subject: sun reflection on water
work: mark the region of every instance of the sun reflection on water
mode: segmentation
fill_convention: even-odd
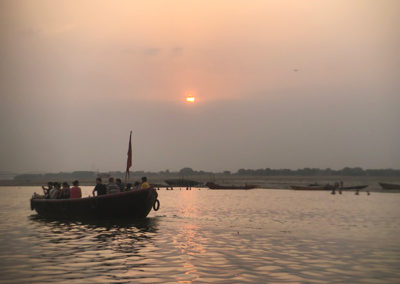
[[[182,202],[179,209],[180,215],[187,220],[186,221],[173,238],[173,244],[180,253],[180,258],[182,263],[184,274],[179,274],[176,279],[178,283],[192,283],[200,278],[200,274],[194,261],[198,255],[205,254],[206,251],[203,245],[204,240],[200,233],[201,228],[192,221],[197,218],[199,213],[197,209],[194,205],[196,196],[188,192],[183,195]]]

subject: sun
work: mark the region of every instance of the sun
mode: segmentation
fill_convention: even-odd
[[[195,97],[191,95],[188,95],[186,98],[186,102],[193,103],[195,102]]]

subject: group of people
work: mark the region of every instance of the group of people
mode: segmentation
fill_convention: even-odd
[[[146,189],[151,187],[147,181],[147,177],[141,177],[141,183],[137,181],[134,184],[128,183],[126,185],[118,178],[114,181],[114,177],[110,177],[107,184],[103,184],[101,178],[96,178],[96,185],[92,192],[93,196],[96,193],[97,196],[109,194],[114,194],[127,191],[142,189]],[[79,185],[79,181],[75,180],[72,184],[72,188],[67,182],[61,184],[57,182],[49,182],[47,186],[42,186],[44,193],[46,199],[73,199],[82,197],[82,191]]]
[[[74,186],[70,187],[70,186],[66,181],[61,184],[57,182],[48,182],[47,188],[46,186],[42,186],[44,192],[45,198],[50,199],[68,199],[81,198],[82,196],[81,188],[79,186],[79,182],[80,181],[76,180],[71,184]]]
[[[94,196],[96,192],[97,196],[108,194],[113,194],[127,191],[150,188],[150,184],[147,181],[147,177],[143,177],[141,178],[142,182],[141,183],[137,181],[133,184],[129,183],[126,184],[122,183],[121,179],[117,178],[114,183],[114,178],[110,177],[107,184],[103,184],[101,178],[97,178],[96,181],[96,185],[92,192]]]

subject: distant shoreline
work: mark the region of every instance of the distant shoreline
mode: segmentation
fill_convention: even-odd
[[[216,174],[214,175],[187,175],[183,176],[165,175],[149,175],[148,178],[151,184],[166,185],[165,180],[174,178],[177,179],[187,179],[197,181],[203,184],[209,181],[213,181],[219,184],[226,185],[233,185],[237,186],[245,184],[256,184],[259,188],[272,189],[290,189],[290,185],[306,185],[316,183],[323,185],[326,184],[333,184],[339,181],[344,181],[344,186],[363,185],[370,185],[362,191],[382,191],[382,190],[378,183],[380,182],[400,184],[400,176],[266,176],[230,175]],[[48,183],[48,181],[67,182],[71,183],[73,181],[68,179],[62,180],[55,179],[53,180],[19,181],[17,180],[0,180],[0,187],[11,186],[35,186],[39,187]],[[91,179],[79,179],[81,186],[95,186],[95,178]],[[128,182],[132,183],[140,180],[140,176],[131,176],[128,181]],[[107,183],[107,178],[103,178],[103,183]]]

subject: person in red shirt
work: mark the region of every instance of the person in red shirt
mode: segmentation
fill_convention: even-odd
[[[73,182],[73,186],[74,187],[70,188],[70,199],[81,198],[82,196],[81,188],[79,186],[79,182],[80,181],[76,180]]]

